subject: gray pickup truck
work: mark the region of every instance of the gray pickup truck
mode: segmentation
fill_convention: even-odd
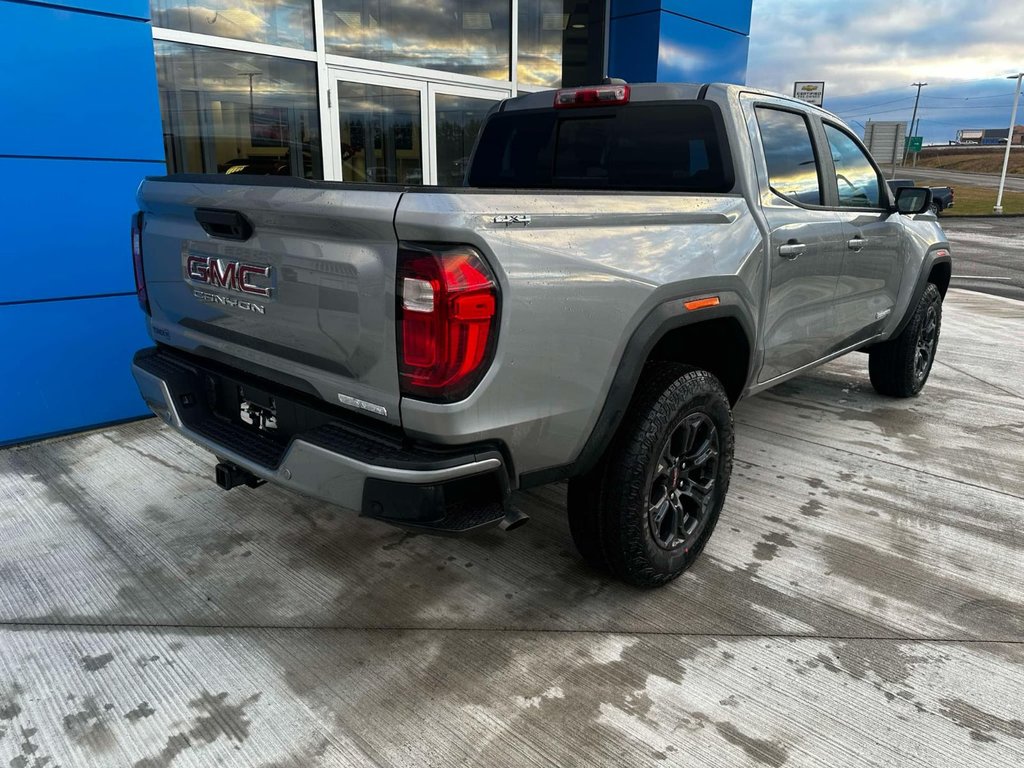
[[[879,393],[899,397],[916,395],[930,375],[951,268],[950,251],[924,189],[900,189],[895,200],[860,141],[834,115],[786,97],[733,85],[613,84],[514,97],[493,108],[481,129],[463,188],[440,188],[190,175],[146,179],[140,188],[132,240],[138,293],[155,346],[137,352],[132,367],[143,398],[167,424],[217,456],[216,479],[223,488],[272,482],[407,528],[448,534],[526,521],[508,500],[514,490],[567,479],[570,533],[585,561],[636,585],[663,585],[691,565],[705,546],[723,508],[733,463],[733,404],[853,349],[868,352],[870,380]]]

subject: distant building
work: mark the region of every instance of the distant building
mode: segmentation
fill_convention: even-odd
[[[1005,128],[1000,129],[962,129],[956,132],[956,144],[1000,145],[1005,144],[1009,131]],[[1024,145],[1024,125],[1016,125],[1013,130],[1012,145]]]

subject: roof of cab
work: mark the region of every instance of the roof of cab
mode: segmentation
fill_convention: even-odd
[[[715,89],[729,96],[750,93],[785,100],[792,103],[835,118],[834,114],[824,109],[781,93],[729,83],[713,83],[709,84],[691,83],[630,83],[630,102],[670,101],[675,100],[694,100],[700,98],[704,90]],[[502,111],[511,111],[548,108],[552,106],[554,89],[526,94],[504,101]],[[578,87],[583,88],[598,88],[601,84]]]

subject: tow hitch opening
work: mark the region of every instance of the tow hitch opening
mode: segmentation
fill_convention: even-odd
[[[215,478],[217,485],[226,490],[241,486],[255,488],[265,483],[264,479],[259,478],[247,470],[229,462],[219,462],[215,468]]]

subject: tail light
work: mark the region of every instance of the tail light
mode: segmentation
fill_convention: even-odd
[[[554,102],[554,108],[566,108],[615,105],[625,104],[629,102],[630,94],[630,86],[625,84],[610,85],[593,87],[563,89],[556,91]]]
[[[399,252],[397,286],[399,367],[402,394],[446,401],[461,399],[473,389],[485,373],[493,356],[497,333],[499,291],[495,279],[480,254],[474,248],[463,246],[440,249],[405,246]]]
[[[142,242],[143,215],[141,211],[133,214],[131,226],[131,238],[134,275],[136,291],[140,307],[147,315],[151,314],[143,267]]]

